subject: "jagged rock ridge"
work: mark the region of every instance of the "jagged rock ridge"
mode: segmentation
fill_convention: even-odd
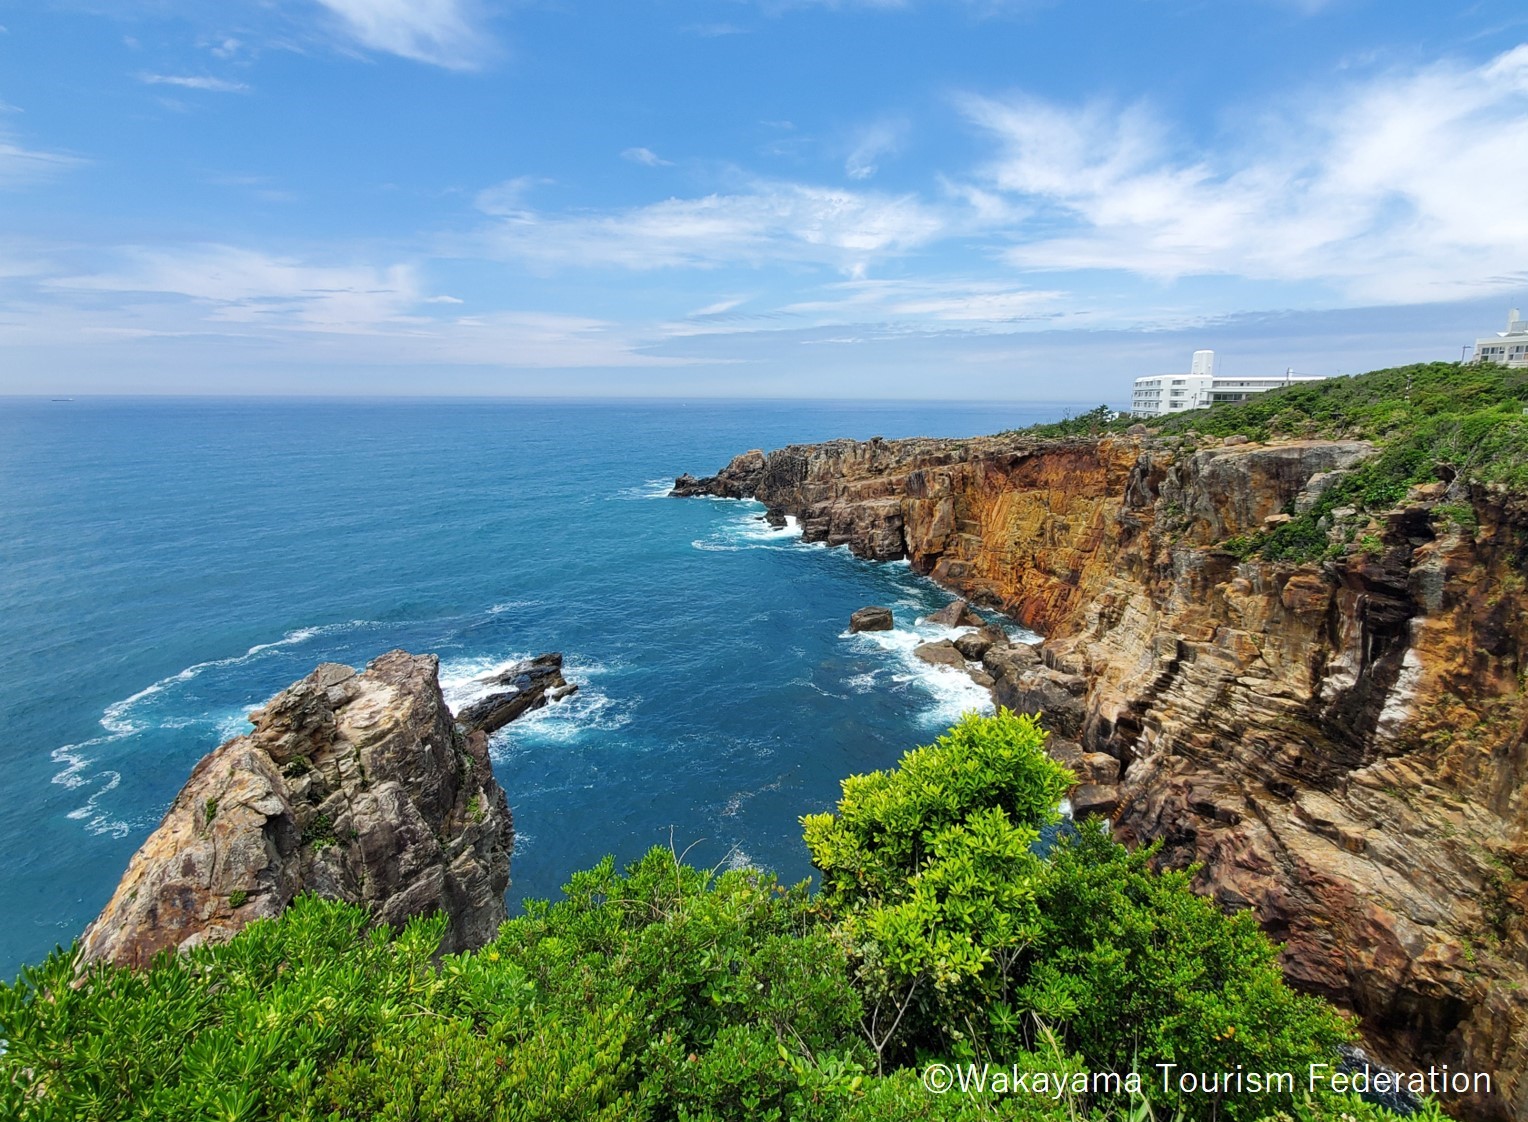
[[[1163,841],[1165,862],[1204,864],[1197,886],[1229,907],[1251,907],[1285,951],[1289,979],[1356,1011],[1378,1056],[1408,1070],[1436,1062],[1495,1075],[1496,1096],[1455,1105],[1469,1117],[1528,1118],[1528,707],[1520,685],[1528,670],[1528,497],[1457,480],[1449,470],[1364,528],[1364,548],[1316,565],[1240,560],[1222,543],[1280,523],[1374,451],[1362,441],[1213,442],[1108,437],[1043,440],[1015,434],[969,440],[840,441],[743,454],[711,479],[682,479],[674,492],[762,499],[774,516],[795,515],[807,540],[844,545],[863,558],[908,559],[916,570],[1049,636],[1040,652],[998,647],[983,656],[998,701],[1020,709],[1044,708],[1088,782],[1073,798],[1111,814],[1122,838]]]
[[[250,715],[254,730],[227,742],[200,760],[154,833],[136,853],[110,902],[82,936],[82,959],[142,967],[158,952],[227,939],[253,919],[276,916],[297,894],[310,893],[365,904],[380,922],[398,925],[417,915],[442,911],[451,921],[442,949],[449,952],[482,945],[504,920],[513,832],[506,796],[493,776],[484,730],[456,724],[440,692],[437,658],[394,651],[380,656],[363,671],[326,663]]]

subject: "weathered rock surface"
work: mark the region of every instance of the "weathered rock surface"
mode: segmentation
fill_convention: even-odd
[[[154,833],[136,853],[110,902],[83,935],[81,957],[141,968],[158,952],[228,939],[251,920],[278,915],[297,894],[310,893],[365,904],[380,922],[398,925],[417,915],[441,911],[451,919],[443,950],[457,951],[486,943],[504,919],[513,828],[505,796],[493,776],[484,732],[459,730],[440,693],[437,658],[393,651],[374,660],[363,672],[327,663],[250,715],[254,731],[228,741],[200,761]]]
[[[467,733],[478,731],[490,734],[522,715],[577,692],[578,686],[566,682],[562,673],[563,655],[553,651],[519,663],[485,680],[489,685],[509,687],[494,692],[462,708],[456,719]]]
[[[891,630],[894,626],[893,615],[891,609],[883,606],[868,606],[851,613],[848,630],[852,633],[870,631]]]
[[[949,639],[921,644],[914,649],[913,654],[922,661],[935,665],[942,665],[962,670],[966,669],[966,658]]]
[[[713,496],[727,498],[740,498],[751,497],[766,466],[766,457],[762,450],[752,450],[736,457],[717,475],[698,479],[689,475],[683,475],[677,478],[670,494],[675,497]]]
[[[981,627],[984,622],[970,607],[968,600],[958,599],[932,613],[927,618],[928,622],[942,626],[954,628],[968,626]]]
[[[1528,707],[1528,497],[1456,481],[1450,468],[1368,529],[1383,549],[1314,565],[1239,560],[1220,544],[1311,506],[1340,477],[1373,453],[1360,441],[1172,443],[1137,428],[1124,438],[837,441],[735,459],[716,486],[799,518],[806,540],[844,544],[862,558],[908,559],[914,569],[1049,636],[1043,648],[993,646],[981,656],[998,700],[1019,709],[1042,708],[1052,729],[1080,743],[1080,754],[1114,758],[1116,774],[1089,762],[1087,802],[1110,809],[1117,833],[1128,840],[1163,839],[1163,861],[1203,866],[1196,885],[1229,908],[1250,908],[1282,943],[1288,978],[1357,1012],[1374,1055],[1407,1071],[1437,1063],[1495,1075],[1496,1096],[1453,1104],[1466,1118],[1528,1118]],[[1470,506],[1476,528],[1431,512],[1438,503]]]
[[[995,644],[992,636],[979,632],[974,632],[958,636],[953,641],[954,645],[964,658],[971,661],[980,661],[988,650]]]

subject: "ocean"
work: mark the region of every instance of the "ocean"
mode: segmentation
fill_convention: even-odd
[[[8,975],[76,937],[102,905],[200,756],[246,727],[246,713],[324,660],[359,665],[393,647],[438,654],[446,697],[456,706],[481,693],[480,676],[530,654],[558,649],[580,693],[506,727],[491,748],[516,821],[510,901],[555,895],[569,874],[611,853],[624,863],[654,845],[672,846],[701,867],[758,864],[794,881],[812,873],[797,819],[833,805],[843,776],[888,765],[988,698],[963,675],[916,661],[912,646],[944,632],[916,621],[950,597],[900,563],[871,564],[763,524],[758,503],[667,498],[674,475],[712,473],[741,450],[842,437],[971,436],[1089,409],[1079,405],[653,401],[619,402],[0,398],[0,806],[0,971]],[[896,631],[849,637],[848,614],[872,602],[894,607]]]

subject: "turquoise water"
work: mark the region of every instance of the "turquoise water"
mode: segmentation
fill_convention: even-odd
[[[496,771],[511,800],[517,833],[510,898],[553,895],[569,873],[613,852],[623,861],[670,840],[698,865],[763,864],[792,879],[810,874],[797,817],[832,805],[842,776],[887,764],[986,698],[960,675],[918,664],[910,647],[935,631],[914,621],[949,598],[900,564],[874,565],[764,526],[757,504],[664,497],[678,472],[711,473],[739,450],[843,436],[974,435],[1061,416],[1067,407],[808,403],[691,403],[367,402],[0,398],[0,763],[6,782],[0,806],[0,973],[69,943],[97,912],[199,757],[245,727],[244,714],[325,659],[358,665],[393,647],[439,654],[447,696],[457,705],[473,696],[482,673],[530,653],[561,649],[580,694],[508,727],[493,742]],[[899,629],[876,636],[844,636],[848,613],[871,602],[893,604]]]

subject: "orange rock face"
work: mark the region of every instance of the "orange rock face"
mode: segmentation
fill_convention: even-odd
[[[971,440],[839,441],[741,457],[715,478],[690,482],[706,493],[751,495],[801,520],[804,535],[877,559],[908,558],[919,571],[1046,634],[1045,661],[1058,672],[1082,676],[1081,747],[1121,762],[1114,829],[1126,841],[1162,840],[1164,862],[1202,865],[1197,887],[1230,908],[1252,908],[1284,950],[1288,978],[1356,1012],[1375,1054],[1406,1071],[1434,1063],[1493,1074],[1494,1095],[1453,1104],[1467,1117],[1528,1118],[1528,709],[1521,687],[1528,664],[1528,498],[1456,483],[1418,490],[1382,520],[1368,549],[1305,565],[1239,560],[1223,543],[1285,521],[1339,474],[1373,453],[1361,442],[1250,443],[1201,449],[1123,438],[1040,441],[1014,435]],[[1443,503],[1474,510],[1473,527],[1432,512]]]

